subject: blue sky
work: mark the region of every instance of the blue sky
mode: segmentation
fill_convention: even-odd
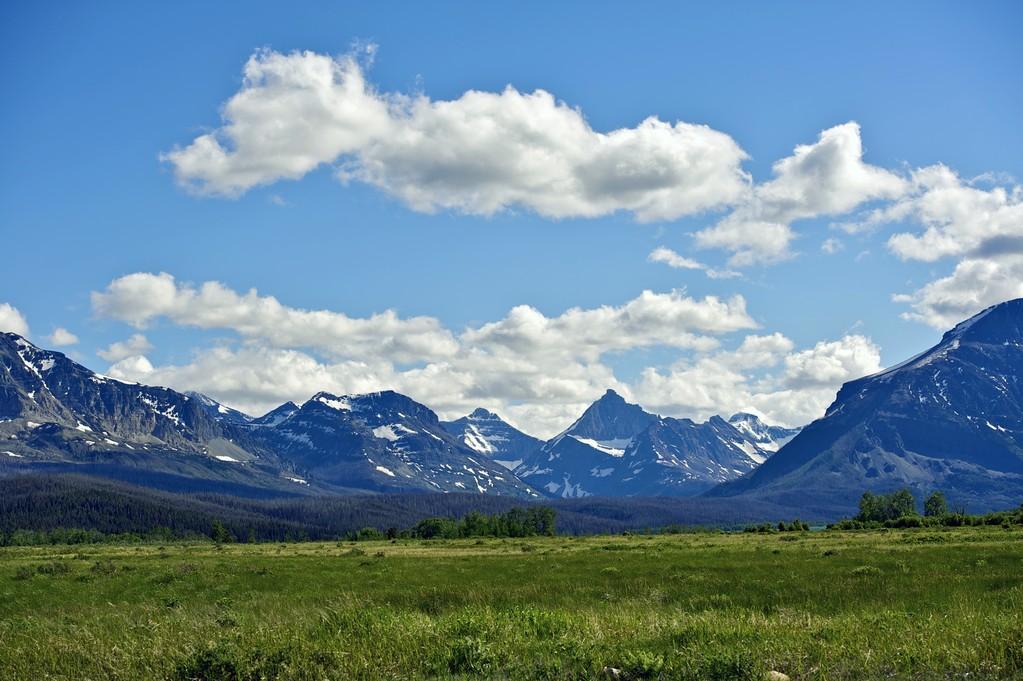
[[[696,416],[743,406],[787,422],[813,417],[842,380],[911,355],[937,340],[947,321],[1016,294],[1023,266],[997,245],[1021,238],[1018,180],[1023,174],[1022,9],[1018,3],[780,3],[648,4],[636,9],[610,3],[415,6],[400,4],[177,3],[164,6],[14,2],[0,10],[3,160],[0,164],[0,226],[6,253],[0,300],[15,309],[42,346],[57,326],[79,338],[62,348],[89,366],[123,376],[200,389],[243,408],[260,409],[280,398],[299,399],[321,378],[333,390],[396,386],[450,415],[483,401],[544,435],[609,384],[665,413]],[[261,47],[286,60],[303,51],[338,61],[355,52],[372,95],[421,95],[429,103],[459,101],[467,91],[543,90],[578,113],[594,134],[635,128],[648,118],[708,126],[747,156],[739,162],[713,161],[748,178],[745,199],[715,180],[713,206],[639,213],[613,171],[623,163],[654,164],[657,149],[626,145],[608,171],[611,208],[594,218],[562,205],[546,215],[529,196],[482,211],[474,178],[483,162],[501,176],[506,157],[459,156],[461,137],[428,149],[392,148],[377,138],[289,180],[273,174],[228,198],[211,189],[207,167],[187,178],[207,193],[184,189],[180,164],[163,156],[222,126],[221,107],[244,88],[241,69]],[[198,311],[128,309],[125,302],[98,307],[90,295],[133,273],[172,274],[176,295],[212,281],[240,295],[253,288],[289,309],[324,310],[358,320],[392,309],[399,319],[422,317],[457,339],[458,349],[387,353],[353,350],[340,330],[330,343],[291,338]],[[748,324],[715,327],[683,316],[659,329],[630,327],[628,342],[607,341],[635,312],[586,317],[582,326],[605,325],[598,340],[583,341],[571,320],[531,344],[477,332],[525,304],[552,321],[570,308],[622,310],[646,289],[664,297],[665,312],[741,295]],[[794,209],[755,191],[774,177],[772,165],[853,120],[863,164],[877,173],[855,192],[840,172],[831,199],[811,196],[818,184],[811,176]],[[271,385],[246,383],[244,351],[272,353],[275,361],[312,361],[305,379]],[[430,191],[432,167],[421,156],[453,149],[441,208],[428,212],[408,199],[408,191]],[[741,276],[712,279],[699,269],[675,268],[647,258],[659,246],[713,269],[739,272]],[[755,362],[736,355],[745,337],[783,334],[770,358]],[[497,363],[525,362],[528,368],[476,381],[476,350]],[[334,172],[353,158],[379,169],[375,180],[337,181]],[[784,224],[792,234],[768,245],[755,229],[763,222]],[[95,353],[140,332],[148,341],[132,351]],[[699,239],[735,212],[745,228]],[[232,375],[212,376],[209,364],[213,350]],[[278,164],[275,149],[253,149],[260,164]],[[305,113],[281,107],[284,125],[294,124]],[[486,115],[516,115],[503,99]],[[670,332],[703,340],[661,342]],[[505,385],[551,379],[548,388]],[[870,210],[900,209],[870,223]],[[683,192],[696,181],[686,175],[675,189]],[[893,234],[910,235],[901,247],[889,241]],[[558,139],[546,154],[567,154]],[[740,376],[720,386],[722,371]],[[402,118],[400,130],[423,130]],[[187,296],[173,305],[203,305]],[[835,225],[860,223],[854,234]],[[694,396],[686,386],[706,381]]]

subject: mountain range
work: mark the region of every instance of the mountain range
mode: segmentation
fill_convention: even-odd
[[[722,482],[735,479],[753,470],[773,453],[766,424],[747,414],[762,440],[760,444],[720,417],[698,424],[689,419],[661,417],[644,411],[640,406],[628,403],[614,391],[608,390],[605,395],[588,408],[579,419],[563,432],[544,444],[514,469],[517,476],[549,495],[565,497],[594,496],[690,496],[698,494]]]
[[[1023,361],[1023,298],[989,308],[946,333],[938,345],[886,371],[844,384],[824,416],[800,430],[772,426],[749,412],[703,422],[655,415],[609,390],[561,433],[546,442],[526,434],[483,408],[456,420],[443,423],[431,409],[394,391],[342,396],[321,392],[300,405],[288,401],[259,418],[246,415],[204,395],[120,381],[93,372],[59,352],[42,349],[15,333],[0,334],[0,476],[26,472],[77,472],[176,491],[213,491],[245,496],[278,496],[424,492],[487,494],[525,499],[594,497],[733,497],[830,516],[849,511],[864,490],[884,491],[905,485],[922,493],[937,488],[974,511],[1017,505],[1023,495],[1023,390],[1018,379]]]
[[[483,408],[455,421],[443,422],[427,407],[394,391],[342,396],[321,392],[300,405],[288,401],[261,417],[252,417],[203,395],[120,381],[91,371],[58,352],[41,349],[17,334],[0,334],[0,472],[22,469],[84,472],[177,490],[182,487],[250,494],[347,494],[359,492],[425,492],[498,494],[525,498],[601,496],[689,496],[748,472],[772,454],[774,430],[752,415],[742,415],[743,431],[716,417],[704,424],[656,416],[608,391],[563,433],[547,443],[522,432]]]

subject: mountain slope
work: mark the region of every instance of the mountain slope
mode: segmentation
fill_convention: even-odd
[[[283,419],[280,409],[270,412],[276,422],[270,426],[253,423],[252,434],[275,451],[306,479],[370,491],[408,491],[467,492],[532,497],[538,496],[505,468],[468,448],[443,428],[434,411],[393,390],[364,395],[338,396],[322,391],[295,410],[285,407]]]
[[[465,446],[511,470],[521,464],[525,458],[533,454],[543,445],[543,441],[523,433],[501,419],[498,415],[479,407],[468,415],[454,421],[441,423],[443,427],[462,442]]]
[[[713,496],[746,494],[785,503],[851,510],[864,489],[885,490],[907,485],[921,493],[942,488],[955,502],[964,503],[972,510],[980,511],[1019,504],[1023,494],[1023,298],[993,306],[948,331],[935,347],[889,370],[845,384],[823,417],[806,427],[751,476],[713,490]]]
[[[471,492],[529,497],[537,495],[508,471],[461,444],[441,426],[435,414],[426,407],[394,392],[342,398],[322,393],[300,407],[290,402],[255,420],[199,394],[182,394],[170,389],[123,382],[96,374],[57,352],[40,349],[18,335],[0,333],[0,474],[36,469],[100,475],[168,489],[230,491],[249,495],[410,491]]]
[[[719,416],[700,425],[688,419],[664,418],[648,413],[609,390],[565,431],[548,442],[514,471],[520,478],[551,496],[565,497],[600,496],[690,496],[747,473],[769,455]]]
[[[279,476],[277,458],[222,414],[213,400],[201,400],[168,389],[124,382],[96,374],[60,353],[41,349],[13,333],[0,334],[0,455],[7,470],[45,465],[46,470],[91,472],[134,481],[179,480],[193,489],[228,489],[247,494],[293,493],[294,484]]]

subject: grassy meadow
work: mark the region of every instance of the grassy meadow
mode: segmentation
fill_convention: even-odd
[[[968,679],[1023,678],[1023,530],[994,527],[771,534],[696,534],[347,543],[104,545],[0,548],[0,678],[6,681],[48,679],[249,679],[581,678],[762,679],[773,669],[796,679]]]

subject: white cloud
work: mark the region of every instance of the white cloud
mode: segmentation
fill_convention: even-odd
[[[79,342],[79,338],[73,333],[62,327],[57,327],[47,339],[50,344],[56,347],[68,346],[77,344]]]
[[[908,303],[913,310],[902,314],[904,318],[925,323],[939,330],[946,330],[989,306],[1023,296],[1023,254],[1010,253],[1004,256],[989,258],[967,258],[960,261],[951,275],[934,280],[911,294],[901,294],[893,296],[895,302]]]
[[[881,369],[879,348],[869,339],[861,335],[848,335],[836,341],[820,341],[812,348],[791,354],[784,358],[784,373],[779,381],[783,389],[813,388],[825,388],[832,391],[845,382],[869,374],[877,372]]]
[[[741,277],[741,273],[730,270],[718,270],[710,267],[698,261],[682,256],[671,249],[662,246],[655,248],[649,255],[647,259],[651,262],[663,263],[674,269],[687,269],[703,271],[710,279],[723,279]]]
[[[754,411],[763,415],[771,422],[787,425],[801,425],[821,416],[842,383],[880,370],[880,351],[869,339],[858,335],[846,336],[836,341],[820,342],[812,348],[794,352],[792,342],[779,333],[768,336],[749,336],[734,352],[722,352],[689,361],[680,362],[666,371],[647,368],[632,392],[643,404],[664,414],[705,418],[715,414],[728,414],[738,411]],[[752,368],[773,369],[759,380],[748,372]]]
[[[452,101],[435,101],[421,94],[409,96],[377,92],[367,81],[362,65],[352,55],[336,58],[307,51],[284,54],[265,49],[254,54],[245,65],[243,87],[223,105],[223,126],[163,155],[180,182],[199,192],[232,196],[283,179],[297,179],[321,165],[339,163],[337,174],[341,182],[356,180],[379,187],[421,212],[449,209],[485,215],[520,206],[550,218],[593,217],[626,210],[641,220],[672,219],[735,203],[748,188],[748,176],[740,167],[747,154],[727,135],[705,126],[678,122],[673,125],[651,116],[635,127],[603,132],[593,131],[581,113],[542,90],[524,94],[509,86],[500,92],[468,91]]]
[[[116,379],[150,383],[164,385],[160,380],[150,380],[155,377],[156,370],[146,356],[129,356],[115,363],[108,369],[107,374]],[[189,387],[181,387],[181,390],[189,390]],[[168,382],[168,386],[173,385]]]
[[[455,360],[433,363],[403,371],[386,362],[324,361],[299,351],[248,345],[237,348],[217,347],[197,352],[192,362],[184,365],[155,367],[144,357],[130,357],[112,366],[107,373],[116,378],[197,390],[249,413],[261,414],[288,399],[300,402],[321,389],[339,393],[357,393],[389,388],[405,393],[437,410],[443,419],[459,417],[478,405],[493,409],[537,436],[548,437],[560,431],[609,386],[661,414],[700,418],[753,409],[775,422],[796,426],[820,416],[841,383],[879,370],[878,348],[861,336],[849,336],[796,352],[791,341],[779,333],[747,336],[735,350],[696,355],[695,360],[679,362],[667,372],[649,368],[635,384],[620,382],[606,364],[573,360],[549,361],[544,358],[491,353],[473,348]]]
[[[755,328],[756,324],[748,314],[744,298],[738,295],[724,301],[712,295],[701,299],[688,298],[680,290],[662,294],[646,291],[620,307],[604,306],[592,309],[573,308],[554,318],[549,318],[530,306],[523,305],[513,308],[504,319],[465,331],[461,339],[468,344],[517,354],[538,355],[558,355],[564,353],[593,360],[606,352],[659,345],[672,347],[709,349],[716,344],[713,340],[695,334],[700,333],[722,334],[742,329]]]
[[[697,244],[703,248],[715,248],[727,250],[733,253],[728,262],[731,267],[741,268],[760,263],[775,263],[790,258],[792,254],[789,249],[790,243],[795,237],[795,233],[787,224],[747,219],[738,213],[734,213],[712,227],[700,231],[695,234]]]
[[[823,241],[821,247],[822,252],[831,255],[839,252],[844,249],[844,244],[841,240],[832,237]]]
[[[658,346],[703,353],[719,346],[718,336],[756,327],[741,296],[692,298],[679,291],[660,293],[646,291],[621,305],[571,309],[552,317],[524,304],[513,308],[504,318],[453,334],[432,317],[402,320],[393,315],[354,319],[337,312],[297,310],[251,291],[242,295],[214,281],[195,286],[179,284],[172,276],[137,273],[114,280],[105,291],[92,295],[95,314],[142,326],[162,317],[180,325],[235,331],[244,344],[198,351],[191,363],[175,366],[155,366],[143,355],[150,348],[141,333],[102,352],[114,364],[107,372],[114,377],[201,391],[236,407],[258,413],[289,399],[299,401],[320,390],[359,392],[389,388],[404,392],[453,418],[481,405],[497,409],[541,434],[552,434],[565,426],[560,416],[581,407],[610,387],[628,391],[601,358],[608,353]],[[413,342],[405,337],[399,353],[386,334],[410,336],[425,329],[443,343]]]
[[[1003,254],[1007,251],[1023,252],[1023,186],[983,188],[963,180],[945,166],[938,165],[920,169],[913,174],[914,191],[911,195],[885,209],[873,213],[867,220],[872,224],[912,220],[924,227],[922,233],[899,232],[888,240],[889,249],[902,259],[932,262],[948,256],[978,255],[983,256]]]
[[[852,227],[859,231],[897,222],[902,228],[917,227],[917,231],[898,231],[887,240],[888,249],[902,260],[932,262],[951,257],[960,258],[951,274],[935,279],[912,293],[893,295],[893,301],[910,305],[911,310],[903,314],[904,318],[925,323],[937,329],[946,329],[987,307],[1023,295],[1023,187],[1016,185],[984,187],[999,178],[988,176],[966,181],[944,165],[933,165],[912,172],[912,188],[896,203],[875,210]]]
[[[0,303],[0,331],[5,332],[12,332],[22,336],[29,336],[29,331],[28,323],[25,318],[18,309],[7,303]]]
[[[793,155],[776,162],[773,167],[774,179],[755,186],[745,201],[718,224],[695,233],[697,245],[707,248],[723,248],[733,253],[730,263],[733,267],[775,262],[791,257],[790,245],[796,234],[789,225],[796,220],[847,213],[866,201],[897,198],[907,189],[907,182],[892,172],[863,162],[863,148],[858,124],[851,122],[822,131],[816,144],[796,146]]]
[[[152,349],[152,345],[143,334],[133,334],[129,339],[113,343],[105,349],[97,351],[97,355],[106,360],[112,362],[119,362],[125,359],[144,354]]]
[[[262,340],[275,347],[302,347],[319,349],[335,355],[356,357],[379,356],[402,362],[450,356],[458,349],[456,340],[436,319],[428,317],[399,318],[396,312],[388,310],[366,318],[353,318],[341,313],[324,310],[309,311],[285,306],[271,296],[260,296],[254,288],[241,295],[217,281],[206,282],[197,287],[177,282],[170,274],[134,273],[119,278],[110,283],[105,291],[92,293],[93,310],[100,316],[121,320],[140,328],[162,316],[179,325],[210,329],[217,328],[233,330],[245,338]]]

